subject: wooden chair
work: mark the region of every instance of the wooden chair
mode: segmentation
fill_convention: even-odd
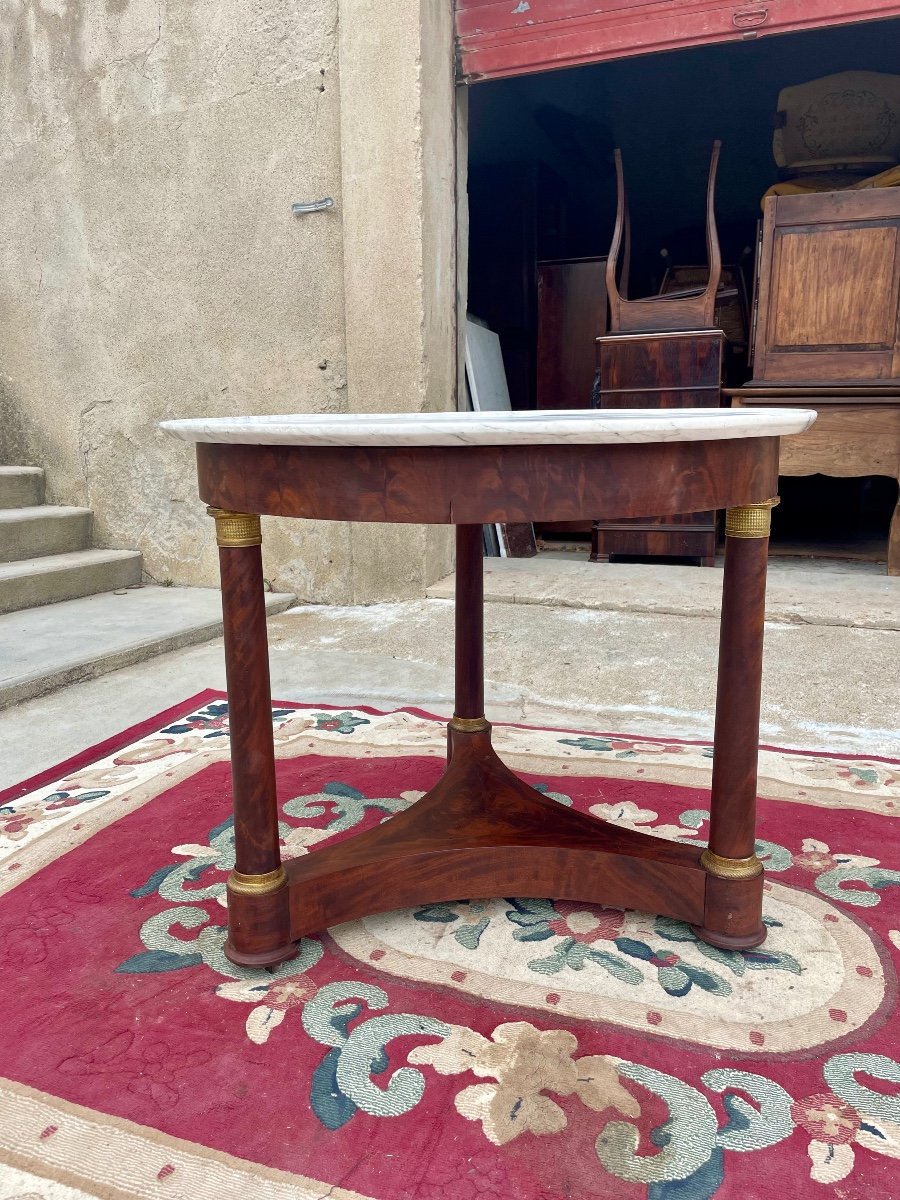
[[[706,287],[633,300],[627,298],[630,251],[630,221],[624,181],[621,152],[617,147],[614,152],[617,182],[617,214],[606,269],[606,281],[610,307],[610,332],[658,332],[708,329],[714,327],[714,316],[722,270],[721,255],[714,213],[715,186],[721,143],[717,139],[713,144],[707,190],[707,213],[706,232],[709,275]],[[620,285],[616,285],[620,254],[624,250]]]

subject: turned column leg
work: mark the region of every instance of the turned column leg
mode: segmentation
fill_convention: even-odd
[[[728,949],[750,948],[763,942],[766,931],[762,921],[763,868],[755,853],[756,798],[766,576],[771,510],[778,500],[728,510],[726,517],[726,552],[720,634],[709,845],[700,859],[707,873],[704,924],[695,930],[706,942]]]
[[[235,867],[228,880],[229,933],[224,952],[230,960],[245,967],[277,964],[296,952],[289,940],[288,893],[280,855],[264,587],[261,559],[260,517],[209,508],[209,514],[215,518],[221,577],[234,815]]]
[[[490,727],[484,715],[483,568],[483,533],[481,525],[467,524],[456,526],[455,646],[455,699],[454,714],[449,726],[448,757],[452,756],[457,734],[487,733]]]

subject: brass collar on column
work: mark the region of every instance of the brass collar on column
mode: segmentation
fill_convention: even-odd
[[[215,519],[217,544],[221,547],[240,548],[262,545],[260,515],[239,513],[208,506],[207,513]]]
[[[490,725],[485,717],[471,718],[462,718],[454,715],[450,722],[450,727],[455,730],[462,732],[482,732],[490,729]]]
[[[286,874],[285,869],[281,866],[274,870],[263,874],[255,875],[245,874],[233,869],[229,877],[227,883],[228,890],[238,894],[256,896],[271,893],[278,890],[286,881]]]
[[[706,848],[701,855],[700,862],[709,875],[728,880],[743,880],[757,877],[763,870],[762,864],[755,854],[745,858],[729,858],[718,855]]]
[[[771,510],[780,503],[779,497],[775,497],[762,503],[734,507],[727,509],[725,531],[727,537],[742,538],[765,538],[770,535],[771,523]]]

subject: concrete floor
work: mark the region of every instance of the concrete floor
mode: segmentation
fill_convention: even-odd
[[[610,611],[539,603],[488,603],[485,608],[488,715],[493,719],[572,728],[705,738],[711,737],[718,627],[715,617],[661,612]],[[367,703],[384,708],[413,704],[444,715],[452,710],[453,658],[453,607],[448,599],[437,599],[363,607],[297,607],[269,620],[273,692],[275,699],[344,704]],[[768,622],[761,739],[785,746],[900,756],[900,633],[897,629],[796,622]],[[0,787],[14,783],[203,689],[225,687],[222,642],[218,640],[179,650],[16,706],[0,714],[3,750]]]

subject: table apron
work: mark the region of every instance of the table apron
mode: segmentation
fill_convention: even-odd
[[[326,520],[449,524],[643,517],[659,512],[686,513],[763,502],[777,493],[779,438],[765,437],[707,441],[646,443],[420,447],[323,447],[198,443],[197,454],[200,497],[208,504],[231,511]]]

